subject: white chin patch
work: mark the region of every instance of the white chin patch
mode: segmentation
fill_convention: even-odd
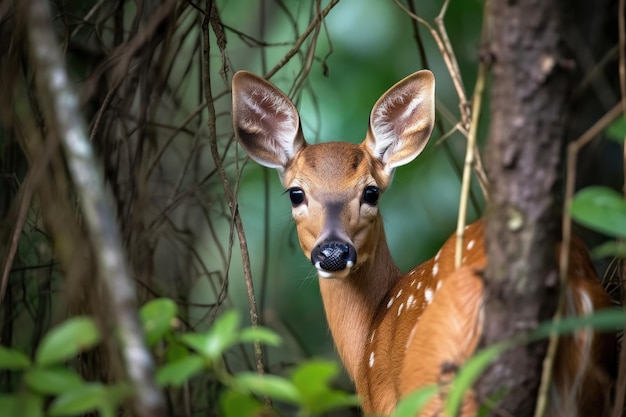
[[[319,277],[327,279],[342,279],[348,276],[353,265],[353,262],[348,262],[347,266],[343,270],[333,271],[329,271],[324,269],[320,267],[319,262],[315,265]]]

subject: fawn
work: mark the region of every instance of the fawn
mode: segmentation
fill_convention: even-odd
[[[378,203],[380,196],[389,186],[395,168],[410,162],[420,154],[432,133],[435,115],[433,73],[423,69],[398,82],[379,98],[371,112],[369,128],[365,140],[358,145],[336,141],[311,145],[303,138],[298,111],[287,96],[270,83],[252,73],[239,71],[232,80],[233,124],[236,137],[249,156],[259,164],[276,169],[288,192],[302,250],[316,268],[326,316],[338,353],[361,398],[364,413],[388,414],[393,411],[399,399],[418,388],[439,383],[444,363],[462,364],[475,350],[485,318],[482,313],[483,285],[479,273],[487,263],[483,240],[484,228],[481,220],[466,227],[462,263],[459,269],[454,268],[455,236],[450,238],[434,257],[404,274],[395,265],[387,245]],[[578,335],[562,339],[558,353],[552,392],[551,415],[602,415],[606,410],[613,343],[612,336],[581,331]],[[611,305],[611,301],[599,282],[584,246],[574,242],[567,290],[571,306],[569,314],[586,314]],[[463,404],[462,416],[475,415],[479,404],[469,392]],[[441,409],[441,396],[435,396],[421,415],[437,415]]]

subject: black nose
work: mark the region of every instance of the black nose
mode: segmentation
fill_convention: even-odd
[[[311,257],[311,261],[318,269],[320,268],[329,271],[339,271],[352,266],[356,263],[356,251],[352,245],[338,241],[333,241],[316,246],[312,252]]]

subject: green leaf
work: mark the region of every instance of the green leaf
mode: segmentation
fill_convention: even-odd
[[[570,205],[570,211],[574,219],[587,226],[610,236],[621,237],[626,237],[626,202],[620,194],[606,187],[587,187],[577,193]]]
[[[455,379],[445,405],[446,415],[457,415],[466,392],[470,389],[477,379],[498,355],[513,347],[538,340],[548,338],[552,333],[561,335],[575,332],[584,328],[592,328],[598,331],[614,331],[626,327],[626,309],[615,309],[598,310],[593,315],[574,317],[566,317],[556,322],[546,322],[541,324],[534,330],[527,334],[517,337],[512,340],[495,344],[475,353],[463,366]]]
[[[461,407],[466,393],[470,390],[475,382],[485,370],[492,362],[496,358],[503,352],[516,345],[512,342],[497,343],[479,351],[470,358],[460,369],[453,383],[445,405],[446,416],[454,416],[460,414]]]
[[[84,383],[79,374],[72,370],[59,367],[51,369],[34,368],[30,370],[24,375],[24,379],[28,386],[35,391],[44,394],[48,394],[55,395],[70,391],[81,387]]]
[[[175,319],[177,312],[177,306],[171,299],[165,298],[161,298],[152,300],[144,305],[140,310],[140,317],[142,321],[144,331],[146,335],[147,341],[150,346],[154,345],[158,341],[171,329],[173,320]]]
[[[619,143],[623,143],[626,137],[626,118],[623,117],[616,120],[607,127],[606,132],[608,138]]]
[[[116,408],[124,400],[129,397],[132,392],[129,384],[120,384],[108,386],[98,383],[84,384],[79,388],[65,393],[55,399],[51,404],[49,410],[49,415],[54,417],[59,416],[74,416],[94,411],[99,411],[99,414],[104,417],[114,417]]]
[[[98,383],[85,384],[79,388],[65,393],[55,399],[50,405],[49,412],[50,416],[74,416],[90,412],[95,411],[101,407],[101,403],[107,399],[106,387]]]
[[[338,390],[330,389],[322,393],[316,397],[316,401],[307,405],[307,409],[311,412],[310,413],[315,415],[324,413],[341,408],[348,407],[356,407],[360,406],[360,401],[359,396]]]
[[[254,327],[249,327],[241,330],[239,336],[239,342],[245,343],[249,343],[258,341],[261,343],[271,346],[279,346],[282,341],[280,336],[275,332],[269,329],[261,327],[253,328]]]
[[[120,404],[131,396],[133,391],[131,385],[128,383],[120,383],[115,385],[110,385],[105,387],[105,398],[100,402],[99,411],[100,417],[115,417],[118,415],[117,411]]]
[[[299,365],[292,374],[291,380],[298,389],[305,400],[309,402],[315,401],[316,397],[322,393],[329,390],[329,382],[332,378],[336,377],[340,370],[337,363],[330,361],[310,361]]]
[[[200,356],[196,355],[192,355],[180,360],[166,364],[158,369],[156,375],[156,380],[158,384],[162,386],[171,385],[177,387],[182,385],[186,381],[194,375],[207,367],[205,360]]]
[[[0,345],[0,369],[13,370],[17,370],[26,369],[31,366],[31,362],[27,355],[15,349],[7,348]]]
[[[438,392],[438,386],[427,386],[416,391],[403,398],[398,404],[391,417],[413,417],[419,414],[422,409]]]
[[[274,399],[288,403],[297,405],[302,403],[302,396],[294,384],[290,381],[284,378],[274,375],[267,375],[261,376],[254,373],[239,373],[234,378],[234,386],[239,389],[259,395],[267,395]]]
[[[330,385],[331,380],[339,374],[340,368],[336,362],[328,361],[311,361],[299,365],[292,375],[291,380],[300,392],[305,408],[312,414],[320,414],[340,407],[353,406],[359,405],[359,400],[357,396],[349,394],[343,391],[333,389]]]
[[[551,333],[561,334],[573,333],[584,328],[592,328],[598,331],[616,331],[626,326],[626,310],[622,308],[616,308],[614,309],[607,309],[598,311],[586,316],[568,317],[563,318],[557,322],[546,322],[541,324],[525,338],[525,342],[530,342],[549,337]]]
[[[227,390],[221,397],[220,402],[223,417],[251,417],[260,416],[264,410],[264,406],[254,398],[249,395],[231,390]]]
[[[190,355],[189,350],[187,347],[176,340],[173,340],[168,343],[166,350],[166,354],[165,355],[167,362],[175,362],[179,360],[183,359]]]
[[[0,414],[3,416],[36,417],[44,417],[44,398],[40,395],[29,392],[25,390],[14,397],[15,399],[13,412],[9,414]]]
[[[626,258],[626,242],[620,240],[616,241],[609,241],[594,248],[591,252],[592,258],[599,259],[607,257],[616,257],[624,259]]]
[[[237,342],[238,338],[239,315],[236,310],[230,310],[220,315],[206,334],[190,333],[181,336],[181,341],[201,354],[211,361],[217,361],[227,349]]]
[[[45,335],[36,353],[36,363],[40,365],[48,365],[60,363],[75,356],[80,352],[88,349],[96,345],[100,340],[100,333],[93,319],[86,317],[75,317],[67,320],[50,331]]]
[[[13,416],[17,414],[15,411],[17,410],[18,399],[16,395],[0,394],[0,416]]]

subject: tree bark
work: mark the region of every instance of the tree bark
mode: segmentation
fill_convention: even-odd
[[[485,324],[482,345],[489,345],[526,331],[552,316],[557,304],[558,276],[555,253],[557,222],[554,193],[558,175],[563,136],[563,115],[568,84],[562,45],[562,4],[557,0],[493,0],[489,5],[487,17],[491,23],[488,48],[492,59],[491,121],[486,160],[491,186],[492,206],[487,218],[486,241],[489,263],[485,273]],[[477,386],[479,398],[500,397],[498,407],[518,417],[529,416],[533,414],[546,343],[535,343],[506,353],[488,370]]]

